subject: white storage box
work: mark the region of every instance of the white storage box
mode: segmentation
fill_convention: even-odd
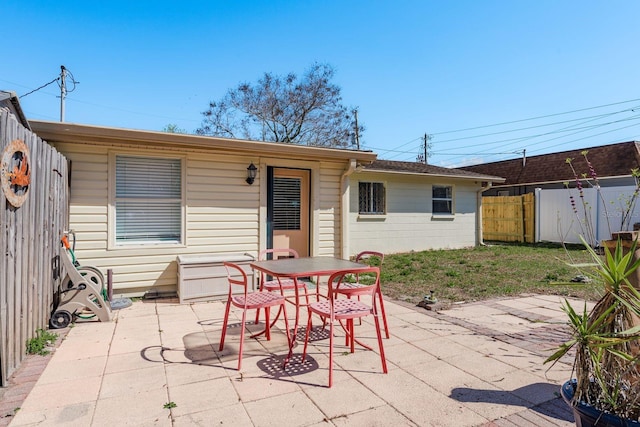
[[[228,293],[227,271],[222,263],[226,261],[240,265],[247,274],[248,278],[249,291],[253,291],[255,287],[254,275],[249,263],[255,260],[251,255],[231,255],[203,256],[181,255],[177,257],[178,271],[178,294],[180,303],[186,303],[224,298]]]

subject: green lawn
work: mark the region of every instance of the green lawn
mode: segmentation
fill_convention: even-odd
[[[505,296],[512,296],[529,293],[565,295],[593,300],[597,298],[598,284],[569,284],[573,277],[586,273],[568,265],[591,262],[589,255],[582,246],[575,246],[565,249],[557,245],[545,244],[528,245],[520,244],[490,243],[485,246],[474,248],[455,250],[441,250],[385,255],[381,278],[383,294],[387,297],[418,304],[432,289],[438,301],[447,302],[474,301]]]

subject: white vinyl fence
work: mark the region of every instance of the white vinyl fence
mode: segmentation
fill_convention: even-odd
[[[603,240],[610,239],[612,232],[633,230],[633,224],[640,222],[640,203],[636,203],[624,230],[622,228],[622,216],[631,200],[634,192],[634,186],[600,188],[599,192],[593,188],[584,188],[584,199],[586,203],[586,210],[582,202],[577,189],[556,189],[550,190],[536,189],[536,227],[536,241],[580,243],[579,235],[587,236],[586,227],[588,222],[593,225],[594,242],[590,242],[595,246]],[[576,204],[577,214],[571,205],[571,194]]]

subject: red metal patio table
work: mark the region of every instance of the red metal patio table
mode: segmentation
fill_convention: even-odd
[[[295,319],[293,331],[289,345],[290,349],[289,354],[289,358],[291,356],[295,342],[299,321],[300,295],[297,283],[298,280],[305,277],[310,277],[329,276],[341,270],[357,270],[369,268],[368,265],[333,257],[316,256],[318,257],[289,258],[251,262],[249,265],[254,269],[277,278],[289,278],[294,280],[296,284],[294,287],[295,296],[293,301],[287,300],[295,305]],[[315,284],[319,287],[319,282]]]

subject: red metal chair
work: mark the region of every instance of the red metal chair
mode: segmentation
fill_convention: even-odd
[[[247,310],[254,309],[259,310],[265,308],[265,329],[264,333],[268,341],[271,337],[270,331],[272,324],[269,323],[270,308],[274,306],[279,306],[284,315],[285,327],[287,338],[287,342],[290,342],[289,328],[286,313],[284,296],[275,293],[267,292],[248,292],[248,283],[247,276],[244,270],[236,264],[228,262],[223,262],[227,272],[227,276],[229,284],[229,291],[226,306],[222,331],[219,347],[219,351],[223,350],[231,305],[243,309],[241,324],[238,363],[238,370],[241,369],[243,347],[245,330],[246,316]],[[234,287],[243,286],[243,292],[234,295]]]
[[[346,325],[345,330],[351,353],[355,351],[354,319],[360,319],[367,316],[372,315],[374,319],[383,372],[387,374],[387,368],[376,304],[376,295],[378,291],[380,270],[377,266],[361,270],[344,270],[331,275],[328,281],[328,299],[311,303],[308,307],[308,323],[306,329],[302,361],[306,359],[307,347],[312,326],[312,314],[316,314],[329,322],[329,388],[333,382],[333,341],[334,323],[345,321]],[[373,277],[373,283],[369,285],[362,284],[358,287],[347,287],[345,281],[353,277],[356,273],[365,274]],[[344,298],[337,299],[338,294],[343,294],[349,296],[371,296],[371,305],[364,304],[360,299]],[[358,342],[362,346],[370,350],[370,347]]]
[[[259,291],[277,292],[293,290],[295,286],[295,280],[284,278],[268,280],[267,281],[265,273],[261,272],[259,279]],[[298,252],[296,250],[289,248],[278,248],[274,249],[268,249],[260,251],[258,255],[258,261],[266,260],[270,255],[272,259],[285,258],[299,258]],[[300,281],[298,283],[298,288],[304,290],[305,296],[307,293],[306,282]],[[257,310],[255,319],[255,323],[258,324],[259,320],[260,310]],[[279,312],[274,319],[274,321],[278,318]]]
[[[381,267],[384,260],[384,254],[376,251],[363,251],[356,255],[355,262],[363,262],[372,258],[379,258],[379,267]],[[379,301],[381,313],[385,331],[386,338],[389,339],[390,337],[386,315],[383,296],[379,285],[377,288],[377,296]],[[356,274],[356,281],[353,283],[344,283],[341,289],[336,291],[337,292],[348,296],[349,290],[355,288],[368,285],[360,283],[360,278],[358,274]]]

